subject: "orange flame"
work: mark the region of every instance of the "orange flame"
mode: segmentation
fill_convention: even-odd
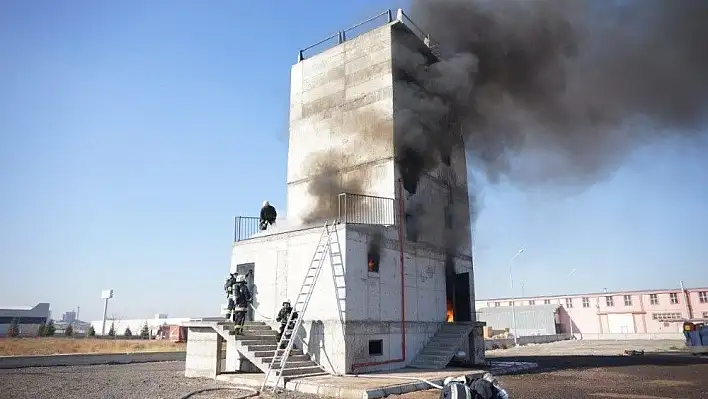
[[[449,322],[454,322],[454,311],[452,302],[448,300],[447,303],[447,311],[446,313],[447,317],[446,321]]]

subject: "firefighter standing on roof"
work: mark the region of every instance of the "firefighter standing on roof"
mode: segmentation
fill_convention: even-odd
[[[269,225],[273,225],[275,222],[277,217],[277,213],[274,207],[270,205],[268,201],[264,201],[260,213],[260,230],[262,231],[267,229]]]

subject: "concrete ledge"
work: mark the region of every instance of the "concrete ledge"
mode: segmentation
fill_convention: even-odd
[[[141,352],[137,353],[119,353],[97,354],[65,354],[49,355],[27,356],[4,356],[0,357],[0,369],[7,369],[31,367],[44,367],[65,366],[88,365],[113,364],[145,363],[150,362],[181,361],[185,361],[185,352]]]
[[[531,362],[511,362],[493,361],[489,362],[490,366],[489,372],[493,375],[497,376],[500,375],[510,374],[536,369],[539,367],[537,363]]]

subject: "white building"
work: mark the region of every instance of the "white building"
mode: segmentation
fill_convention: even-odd
[[[448,307],[454,308],[456,321],[474,321],[474,292],[466,164],[461,138],[448,131],[451,140],[458,140],[448,154],[438,154],[438,166],[421,175],[416,189],[411,189],[410,174],[402,169],[398,161],[406,147],[400,144],[412,114],[393,111],[407,108],[407,95],[398,83],[411,80],[403,74],[412,56],[433,61],[435,57],[419,37],[402,22],[392,22],[295,64],[291,72],[290,132],[287,181],[287,219],[263,234],[248,229],[249,218],[237,218],[236,242],[233,247],[231,272],[253,270],[250,283],[257,312],[250,312],[250,319],[272,321],[285,300],[294,302],[313,257],[325,220],[340,220],[336,228],[345,271],[335,279],[327,258],[308,307],[300,334],[305,351],[327,371],[339,373],[393,369],[410,365],[445,323]],[[484,359],[481,325],[476,325],[464,345],[472,360],[480,364]],[[452,235],[460,241],[451,250],[444,240]]]

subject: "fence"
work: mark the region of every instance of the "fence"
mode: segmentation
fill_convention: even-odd
[[[339,215],[338,220],[342,223],[365,224],[388,225],[393,225],[397,224],[397,214],[396,201],[392,198],[381,197],[347,193],[343,193],[338,196]]]
[[[247,217],[239,216],[235,217],[234,240],[236,242],[250,238],[255,234],[260,231],[260,218],[256,217]]]
[[[365,25],[383,20],[387,23],[392,23],[394,19],[392,10],[389,9],[355,25],[343,30],[337,32],[323,39],[316,43],[302,49],[298,53],[298,62],[305,59],[305,52],[316,48],[320,51],[314,51],[309,55],[314,55],[327,49],[352,39],[358,35],[352,32],[361,28]],[[398,9],[395,20],[399,21],[412,28],[411,30],[425,42],[431,49],[436,56],[437,54],[437,46],[431,41],[429,36],[404,13],[402,9]],[[372,29],[364,29],[359,30],[359,34],[364,33]],[[376,23],[375,27],[383,26],[383,24]]]

